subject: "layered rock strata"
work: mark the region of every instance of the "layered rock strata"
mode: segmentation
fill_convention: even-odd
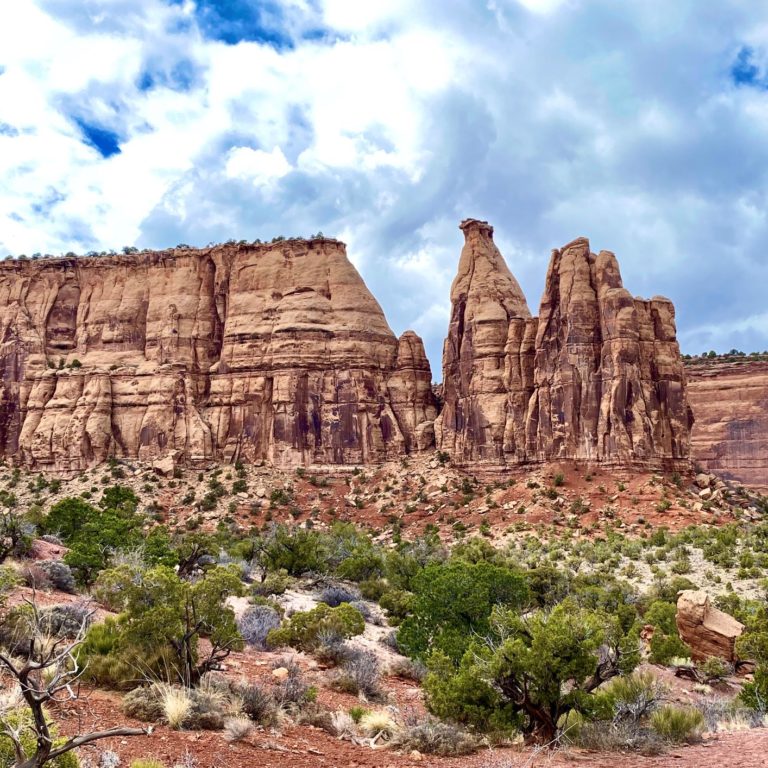
[[[185,463],[225,460],[268,461],[278,466],[372,463],[432,447],[435,410],[429,365],[420,339],[410,331],[396,339],[379,306],[348,259],[343,244],[333,239],[290,240],[270,245],[224,245],[202,250],[185,249],[99,258],[3,262],[0,273],[0,453],[34,468],[78,472],[113,455],[152,460],[172,452]]]
[[[696,363],[686,367],[689,397],[696,421],[691,436],[692,459],[702,467],[723,477],[762,490],[768,489],[768,362],[762,361],[731,362],[715,360]]]
[[[685,376],[676,339],[673,304],[660,296],[649,300],[634,298],[623,287],[616,257],[610,252],[591,253],[588,240],[581,238],[552,253],[538,318],[531,317],[524,296],[493,241],[493,229],[487,223],[470,219],[461,224],[465,239],[457,276],[451,288],[452,315],[443,355],[443,409],[435,425],[438,446],[463,464],[488,463],[504,465],[570,459],[609,464],[663,466],[688,464],[691,416],[687,401]]]

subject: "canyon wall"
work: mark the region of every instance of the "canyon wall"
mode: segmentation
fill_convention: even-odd
[[[634,298],[623,287],[616,257],[610,252],[591,253],[587,239],[579,239],[552,253],[538,317],[531,317],[525,298],[493,241],[493,229],[485,222],[469,219],[461,224],[465,237],[458,273],[451,290],[452,314],[443,356],[443,409],[435,425],[438,445],[462,464],[486,463],[503,465],[569,459],[617,465],[636,464],[657,467],[687,466],[689,456],[691,415],[686,396],[686,381],[676,336],[673,304],[660,296],[649,300]]]
[[[704,468],[725,478],[768,491],[768,361],[731,361],[714,359],[710,361],[699,361],[686,367],[689,397],[696,420],[691,434],[693,460]]]
[[[267,461],[276,465],[374,463],[432,446],[435,413],[429,365],[420,339],[410,331],[397,340],[390,329],[379,306],[348,259],[343,244],[330,239],[284,241],[270,245],[224,245],[202,250],[187,249],[98,258],[3,262],[0,271],[0,453],[30,467],[72,474],[116,455],[150,460],[174,452],[180,461],[193,464],[215,460]]]
[[[617,465],[635,464],[664,468],[686,464],[689,455],[690,421],[685,378],[675,334],[674,309],[668,299],[634,299],[623,287],[616,258],[609,252],[591,253],[587,239],[578,239],[552,254],[538,318],[532,317],[522,292],[493,241],[493,227],[471,218],[460,225],[466,239],[451,292],[452,312],[443,358],[443,408],[438,417],[429,364],[420,338],[408,330],[397,340],[377,303],[346,256],[344,244],[332,239],[292,240],[265,245],[235,244],[96,258],[5,261],[0,268],[0,454],[32,468],[73,474],[114,456],[152,460],[172,454],[178,462],[264,461],[277,466],[370,464],[439,448],[460,465],[493,468],[565,459]]]

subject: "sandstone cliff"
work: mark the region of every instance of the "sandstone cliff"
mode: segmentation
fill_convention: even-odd
[[[0,452],[35,468],[75,473],[112,455],[153,459],[175,451],[182,461],[194,463],[213,459],[267,461],[283,467],[301,464],[351,464],[375,462],[432,446],[435,411],[429,366],[420,338],[408,331],[399,341],[392,333],[379,306],[348,259],[343,244],[329,239],[286,241],[270,245],[225,245],[199,250],[186,249],[99,258],[3,262],[0,267]]]
[[[686,367],[689,397],[695,418],[691,439],[692,459],[703,467],[724,477],[757,488],[768,489],[768,362],[762,361],[729,362],[715,359],[711,361],[700,361]]]
[[[636,463],[651,466],[671,466],[688,462],[691,415],[687,403],[684,373],[675,334],[674,309],[670,301],[657,297],[651,300],[635,299],[623,287],[616,257],[610,252],[591,253],[587,239],[579,239],[552,254],[538,318],[531,318],[524,296],[492,240],[493,230],[487,223],[469,219],[461,224],[466,241],[451,292],[452,316],[443,356],[444,407],[435,425],[438,446],[462,463],[482,462],[504,464],[570,459],[616,464]]]

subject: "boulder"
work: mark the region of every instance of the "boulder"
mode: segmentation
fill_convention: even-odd
[[[729,662],[736,661],[735,641],[743,633],[744,625],[728,614],[712,606],[706,592],[698,590],[685,590],[680,593],[677,604],[676,623],[680,637],[691,648],[691,658],[696,661],[701,661],[711,657],[719,657]]]
[[[163,476],[172,476],[176,467],[178,452],[172,451],[162,458],[155,461],[152,466],[155,472]]]

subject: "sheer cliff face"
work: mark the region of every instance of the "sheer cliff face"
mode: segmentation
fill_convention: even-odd
[[[379,306],[348,259],[343,244],[326,239],[259,246],[226,245],[204,250],[180,250],[96,259],[13,262],[0,264],[0,450],[32,467],[74,473],[114,455],[152,459],[174,451],[186,462],[222,459],[266,460],[277,465],[369,463],[432,447],[435,412],[429,366],[420,339],[409,331],[398,341],[389,328]]]
[[[726,478],[760,489],[768,489],[768,363],[761,361],[730,362],[716,359],[711,361],[699,362],[687,368],[689,386],[688,391],[695,419],[692,435],[692,458],[701,466]]]
[[[452,318],[443,358],[445,406],[435,426],[439,446],[463,463],[484,462],[503,464],[570,459],[616,464],[670,465],[688,460],[691,418],[687,402],[684,373],[675,336],[674,309],[668,299],[636,300],[623,288],[617,261],[611,252],[591,253],[587,239],[579,239],[552,254],[538,318],[531,318],[519,286],[509,272],[492,239],[492,227],[470,219],[462,224],[466,240],[452,294]]]

